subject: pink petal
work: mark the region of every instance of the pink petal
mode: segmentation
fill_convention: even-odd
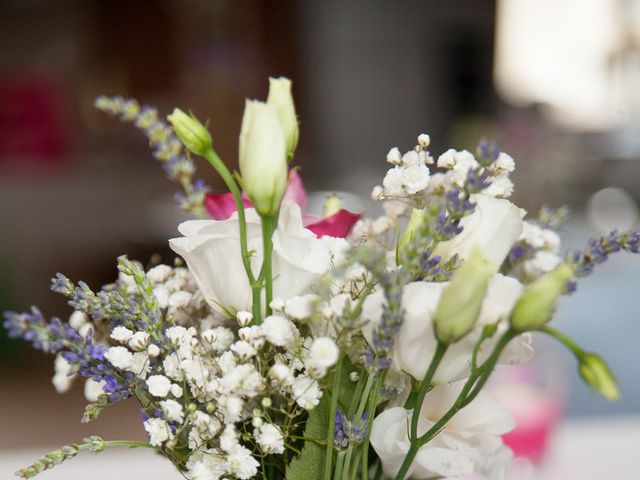
[[[289,171],[288,185],[284,196],[283,201],[288,201],[296,203],[300,207],[301,211],[304,211],[307,201],[307,194],[299,173],[295,168]]]
[[[207,211],[214,220],[227,220],[237,209],[232,193],[217,194],[213,194],[207,193],[204,204]],[[245,208],[253,207],[247,196],[243,192],[242,196],[243,204]]]
[[[309,229],[318,237],[328,236],[344,238],[347,236],[352,227],[363,215],[354,213],[341,209],[335,214],[309,224],[305,224],[305,228]]]

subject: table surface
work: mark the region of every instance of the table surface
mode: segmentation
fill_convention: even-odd
[[[636,480],[640,478],[640,415],[628,416],[612,416],[597,418],[573,419],[562,424],[554,434],[548,459],[540,466],[533,466],[522,461],[516,461],[511,470],[508,480]],[[130,479],[177,480],[181,478],[167,460],[146,449],[111,449],[96,455],[83,452],[77,457],[36,477],[43,480],[96,480],[111,480],[115,478]],[[6,450],[0,450],[0,479],[10,479],[16,470],[29,464],[39,456],[47,452],[43,449],[35,450]]]

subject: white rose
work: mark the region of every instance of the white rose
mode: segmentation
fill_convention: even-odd
[[[449,241],[439,243],[436,247],[434,253],[446,259],[457,253],[462,259],[467,258],[475,248],[479,248],[484,257],[494,262],[497,268],[501,266],[514,243],[519,237],[523,229],[523,223],[519,208],[508,200],[500,199],[477,193],[473,199],[476,204],[475,211],[461,220],[460,225],[464,230]]]
[[[490,480],[502,480],[511,458],[511,451],[504,446],[500,436],[514,428],[514,422],[505,409],[486,393],[481,392],[469,405],[455,415],[442,431],[429,442],[420,448],[406,476],[416,479],[426,479],[446,477],[466,477],[478,473]],[[381,460],[385,476],[392,478],[396,475],[410,446],[408,435],[408,428],[413,412],[400,407],[394,407],[386,410],[374,419],[371,431],[371,444]],[[427,396],[422,407],[418,424],[418,434],[422,435],[432,427],[455,401],[462,388],[462,381],[454,384],[437,386]]]
[[[171,239],[169,243],[172,249],[184,258],[206,301],[215,309],[223,308],[251,311],[251,291],[241,257],[237,213],[226,220],[222,221],[208,220],[194,220],[181,223],[178,228],[184,237]],[[273,237],[274,252],[272,260],[274,296],[286,299],[303,293],[332,267],[329,247],[303,226],[300,209],[295,203],[283,203],[278,227]],[[258,272],[262,262],[262,238],[259,218],[254,209],[246,209],[248,248],[256,253],[251,259],[253,271]]]
[[[414,282],[404,286],[402,301],[404,320],[395,340],[393,352],[392,366],[395,370],[407,373],[419,381],[423,379],[437,345],[432,319],[441,294],[447,283]],[[516,279],[499,274],[495,274],[490,281],[475,328],[459,341],[450,345],[434,376],[434,383],[446,383],[468,377],[472,351],[484,325],[501,320],[497,334],[483,344],[478,361],[484,360],[491,352],[499,334],[508,327],[508,317],[517,299],[524,288]],[[381,290],[367,297],[363,305],[362,318],[368,322],[363,331],[368,341],[372,342],[373,329],[381,322],[384,303],[384,296]],[[520,335],[509,344],[499,359],[500,363],[523,363],[532,357],[533,351],[530,346],[530,336]]]

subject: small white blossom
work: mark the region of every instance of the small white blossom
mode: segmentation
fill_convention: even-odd
[[[402,159],[401,153],[397,147],[392,147],[387,154],[386,159],[387,162],[393,165],[398,165],[401,163]]]
[[[550,229],[543,229],[543,233],[545,244],[545,250],[556,253],[558,252],[560,248],[561,242],[560,238],[556,232]]]
[[[272,315],[265,318],[262,324],[262,329],[265,335],[266,340],[270,343],[277,346],[288,346],[292,345],[296,338],[297,329],[290,320],[278,315]]]
[[[149,443],[153,446],[159,446],[166,441],[173,437],[167,422],[159,418],[150,418],[144,422],[144,427],[149,436],[150,440]]]
[[[286,301],[284,312],[288,317],[297,320],[302,320],[310,318],[313,313],[315,305],[317,304],[319,299],[317,295],[313,294],[306,294],[308,295],[296,296]]]
[[[235,342],[230,346],[230,350],[236,354],[241,361],[245,361],[252,357],[256,355],[257,353],[256,349],[249,343],[243,340]]]
[[[161,283],[167,280],[174,270],[168,265],[161,264],[154,267],[147,271],[146,276],[149,281],[155,284]]]
[[[170,290],[166,286],[162,285],[154,288],[153,290],[153,294],[158,304],[159,308],[163,309],[168,307],[169,305]]]
[[[234,425],[232,424],[228,424],[219,438],[220,443],[220,447],[225,451],[229,452],[234,449],[239,445],[238,434]]]
[[[236,313],[236,318],[237,320],[239,325],[242,327],[248,326],[252,321],[253,320],[253,316],[251,312],[244,311],[240,311]]]
[[[165,418],[169,421],[183,422],[184,417],[184,413],[182,405],[176,401],[171,399],[158,402],[161,408],[165,415]]]
[[[533,258],[525,261],[523,266],[527,274],[536,277],[553,270],[561,263],[561,258],[554,253],[542,250],[535,253]]]
[[[129,339],[128,343],[131,348],[135,350],[141,350],[146,348],[150,335],[146,332],[140,331],[133,334],[131,338]]]
[[[265,341],[263,330],[260,326],[252,326],[248,327],[243,327],[238,330],[238,336],[243,340],[247,342],[256,349],[260,349],[264,345]]]
[[[403,167],[397,166],[388,170],[383,180],[384,192],[385,196],[398,197],[404,197],[405,193],[403,187]]]
[[[172,384],[171,387],[170,391],[173,396],[177,398],[181,398],[183,394],[183,389],[180,385],[176,384]]]
[[[103,386],[107,383],[103,380],[98,382],[90,378],[85,381],[84,388],[84,393],[85,399],[89,402],[95,402],[101,394],[105,393],[103,390]]]
[[[272,299],[269,305],[272,310],[278,312],[282,312],[285,304],[284,299],[277,297]]]
[[[169,307],[176,309],[183,309],[187,307],[193,296],[191,293],[184,291],[178,291],[171,294],[169,298],[168,303]]]
[[[493,168],[508,172],[513,172],[515,168],[515,162],[513,158],[509,155],[507,153],[501,152],[496,160],[492,165]]]
[[[132,337],[133,333],[131,330],[123,326],[116,326],[112,331],[110,337],[117,342],[123,343],[127,342]]]
[[[137,352],[132,355],[131,363],[127,370],[135,374],[140,378],[144,379],[151,369],[151,367],[148,354],[145,352]]]
[[[89,322],[89,318],[87,314],[83,312],[76,310],[71,314],[69,318],[68,323],[71,327],[77,330],[84,324]]]
[[[290,368],[282,363],[276,363],[270,367],[268,374],[272,381],[275,385],[284,386],[290,386],[293,382],[294,378]]]
[[[535,248],[542,249],[545,245],[545,235],[543,229],[537,225],[533,223],[528,221],[523,221],[523,227],[522,232],[519,239],[524,241],[530,245]]]
[[[437,161],[437,166],[441,168],[450,169],[455,165],[456,161],[456,154],[457,152],[453,149],[449,149],[440,156]]]
[[[150,357],[158,357],[161,352],[160,348],[156,345],[154,344],[150,344],[147,348],[147,352]]]
[[[227,457],[227,462],[230,473],[242,480],[246,480],[251,478],[257,474],[259,464],[257,460],[253,457],[248,449],[238,444],[230,453]]]
[[[423,163],[420,157],[416,151],[412,150],[405,153],[402,158],[402,164],[407,167],[422,165]]]
[[[166,377],[162,375],[151,375],[146,381],[147,386],[151,395],[158,397],[166,397],[170,391],[171,387],[171,381]]]
[[[234,341],[235,337],[232,331],[225,327],[218,327],[204,331],[202,334],[203,339],[207,342],[212,350],[216,352],[223,352],[227,350]]]
[[[219,408],[224,418],[225,423],[230,424],[240,421],[243,417],[243,412],[244,404],[243,400],[239,397],[235,395],[228,396],[224,396],[219,398]]]
[[[163,363],[163,368],[166,375],[170,378],[175,381],[182,381],[184,377],[180,364],[180,360],[176,353],[171,353],[164,358]]]
[[[179,345],[182,341],[188,334],[187,329],[181,326],[174,326],[166,329],[165,333],[166,337],[170,340],[173,345]]]
[[[66,393],[70,388],[75,377],[75,373],[70,375],[71,367],[69,363],[63,358],[61,354],[57,354],[54,363],[54,375],[52,379],[52,382],[55,388],[58,393]]]
[[[425,149],[429,147],[430,143],[430,137],[428,134],[422,133],[417,137],[418,143],[423,149]]]
[[[373,187],[373,188],[370,195],[372,200],[377,201],[381,200],[384,194],[384,190],[382,186],[381,185],[377,185]]]
[[[133,358],[133,354],[126,348],[122,346],[115,346],[108,349],[104,356],[113,366],[120,369],[127,370],[131,366]]]
[[[282,454],[284,451],[284,441],[283,436],[279,429],[270,423],[263,423],[254,430],[254,437],[263,453],[268,454]]]
[[[429,168],[422,164],[418,165],[414,165],[404,168],[401,176],[403,189],[410,195],[414,195],[425,190],[428,186],[430,178]]]
[[[339,355],[339,350],[333,339],[326,337],[321,337],[314,340],[309,352],[309,360],[311,364],[322,369],[326,369],[331,367],[337,362]]]
[[[382,234],[386,232],[394,226],[390,218],[386,216],[380,216],[372,222],[371,227],[373,235],[377,236]]]
[[[302,375],[296,377],[292,386],[292,392],[296,402],[298,405],[306,410],[310,410],[317,406],[320,400],[322,393],[317,382],[309,377]]]
[[[81,325],[79,329],[78,330],[78,334],[84,339],[86,339],[90,332],[95,330],[91,323],[86,323],[82,325]]]

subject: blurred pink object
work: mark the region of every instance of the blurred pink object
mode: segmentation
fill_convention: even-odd
[[[303,213],[303,222],[305,227],[310,230],[318,237],[326,236],[339,237],[346,237],[354,224],[361,218],[361,214],[353,213],[343,209],[332,215],[322,219],[303,212],[307,202],[307,194],[297,170],[291,170],[289,174],[288,186],[282,201],[291,201],[299,205]],[[205,201],[205,207],[214,220],[224,220],[230,217],[232,213],[236,211],[235,201],[231,193],[222,194],[207,194]],[[243,204],[245,208],[249,208],[253,205],[243,192]]]
[[[527,458],[533,462],[540,462],[545,454],[550,436],[554,428],[560,422],[563,412],[563,401],[562,389],[556,389],[552,386],[540,384],[539,375],[534,364],[529,366],[505,367],[504,371],[509,370],[508,374],[502,373],[508,380],[493,384],[491,388],[491,394],[498,399],[513,416],[516,424],[515,429],[503,436],[505,444],[513,450],[514,456]]]

